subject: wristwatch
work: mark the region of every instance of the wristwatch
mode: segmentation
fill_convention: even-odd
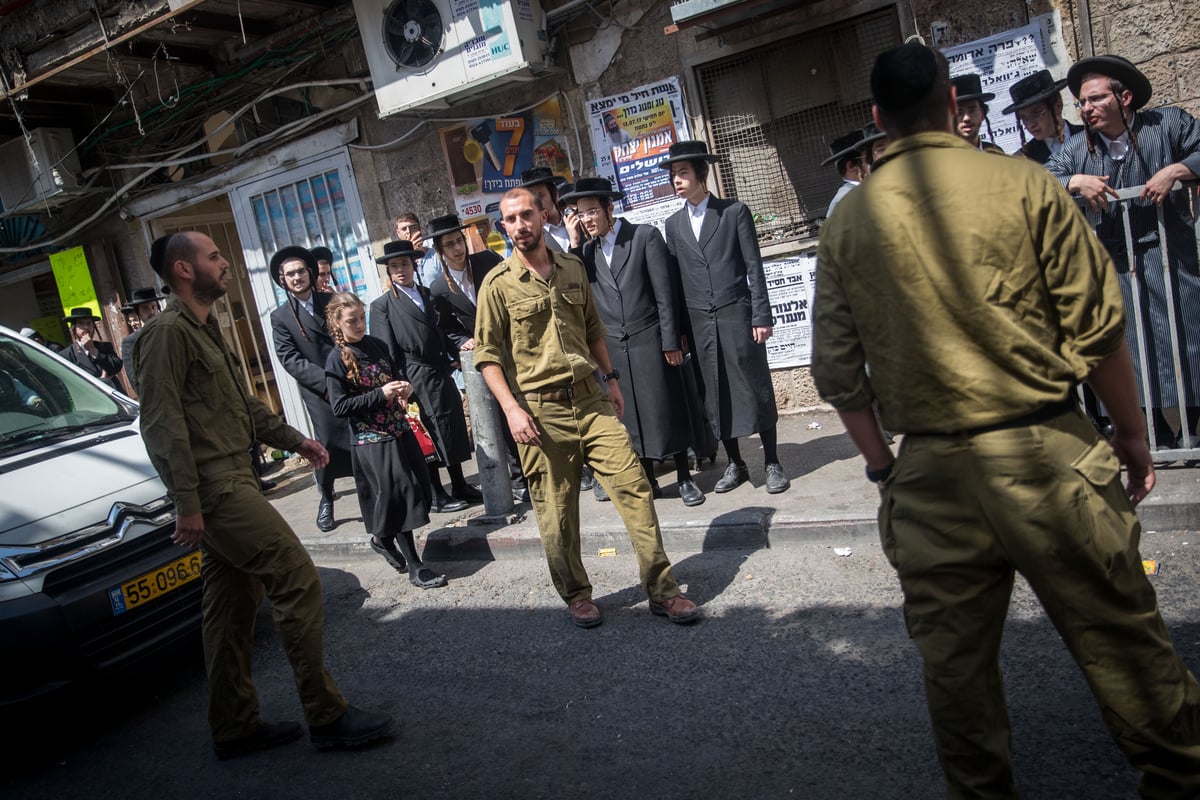
[[[602,376],[602,380],[606,382],[613,380],[619,380],[620,376],[619,372],[614,368],[611,372]]]
[[[894,462],[882,468],[874,470],[868,466],[866,469],[866,476],[869,481],[877,484],[887,480],[893,470]]]

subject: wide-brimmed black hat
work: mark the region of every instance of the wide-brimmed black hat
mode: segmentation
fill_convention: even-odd
[[[156,289],[152,287],[142,287],[134,290],[129,297],[127,304],[131,309],[143,304],[165,300],[165,296],[159,295]]]
[[[985,103],[994,99],[996,94],[982,91],[981,75],[973,73],[966,73],[952,78],[951,82],[957,93],[956,96],[957,102],[976,100]]]
[[[843,157],[855,153],[863,137],[863,131],[860,129],[856,129],[834,139],[830,144],[831,155],[821,162],[822,167],[837,161]]]
[[[1055,80],[1049,70],[1043,69],[1019,80],[1010,87],[1009,92],[1012,103],[1001,112],[1007,114],[1013,113],[1043,101],[1051,100],[1060,93],[1067,84],[1067,79]]]
[[[437,237],[465,229],[470,226],[461,223],[460,218],[455,214],[449,214],[432,219],[429,224],[431,229],[427,234],[430,239],[436,241]]]
[[[874,121],[869,121],[862,129],[863,138],[858,144],[858,149],[865,152],[873,142],[886,137],[886,133],[878,128]]]
[[[536,185],[541,184],[546,184],[553,188],[557,189],[557,177],[549,167],[535,167],[522,172],[521,177],[522,182],[519,188],[531,188]]]
[[[1104,75],[1119,81],[1132,92],[1131,110],[1136,110],[1146,105],[1153,93],[1149,79],[1128,60],[1115,55],[1101,55],[1081,59],[1070,67],[1067,77],[1067,84],[1075,98],[1079,98],[1082,82],[1085,75],[1094,73]]]
[[[322,246],[318,246],[309,249],[313,256],[318,262],[325,261],[332,263],[333,259],[332,251],[328,247]]]
[[[85,307],[78,307],[72,309],[70,314],[63,319],[71,325],[78,321],[86,320],[97,322],[103,318],[92,313],[90,309]]]
[[[704,161],[710,163],[718,163],[721,157],[708,153],[706,142],[694,140],[684,140],[670,144],[668,158],[658,163],[660,169],[670,169],[671,164],[681,161]]]
[[[384,248],[384,252],[382,256],[375,259],[377,263],[386,266],[389,260],[393,258],[406,256],[416,260],[422,257],[423,253],[413,248],[411,242],[407,240],[395,240],[387,243]]]
[[[316,258],[309,249],[298,246],[286,246],[273,255],[270,261],[270,270],[273,280],[282,288],[287,290],[281,274],[281,267],[285,261],[297,259],[304,263],[310,274],[310,283],[315,284],[319,269]]]
[[[563,202],[572,203],[586,197],[604,197],[610,200],[618,200],[624,198],[624,192],[614,191],[611,183],[608,179],[600,177],[588,177],[579,179],[574,185],[571,191],[560,198]]]

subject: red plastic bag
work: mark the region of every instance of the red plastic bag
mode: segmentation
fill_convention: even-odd
[[[419,407],[415,402],[408,404],[406,411],[407,418],[410,428],[418,443],[427,463],[438,461],[438,455],[432,439],[428,433],[420,418]]]

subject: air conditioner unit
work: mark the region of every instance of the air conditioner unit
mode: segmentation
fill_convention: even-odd
[[[547,71],[548,40],[543,24],[544,18],[537,0],[353,0],[354,6],[381,117],[408,110],[446,108],[453,99],[461,99],[514,82],[528,81]]]
[[[38,128],[31,131],[28,144],[23,136],[0,144],[0,212],[13,212],[36,205],[58,205],[78,195],[82,188],[80,181],[81,168],[71,130],[66,128]]]

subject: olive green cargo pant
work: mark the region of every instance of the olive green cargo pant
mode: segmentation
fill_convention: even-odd
[[[938,752],[951,798],[1015,798],[1011,768],[1010,731],[998,655],[1016,569],[1026,578],[1087,679],[1109,731],[1134,766],[1143,772],[1141,795],[1147,798],[1200,797],[1200,686],[1178,657],[1157,607],[1155,593],[1144,573],[1138,549],[1140,526],[1123,490],[1117,458],[1083,415],[1074,411],[1043,424],[973,435],[906,436],[891,478],[883,486],[879,520],[883,547],[902,584],[906,625],[923,658],[925,690]]]
[[[202,495],[205,531],[201,544],[203,589],[203,643],[210,690],[209,719],[214,742],[230,741],[252,733],[260,723],[258,697],[252,678],[252,652],[255,621],[264,593],[269,599],[283,648],[292,666],[306,720],[310,726],[328,724],[343,714],[347,704],[323,664],[323,594],[315,565],[293,531],[263,495],[248,460],[242,454],[217,476],[212,466],[206,465]]]
[[[639,566],[641,584],[651,600],[660,602],[680,594],[663,547],[659,525],[648,480],[632,446],[628,433],[616,416],[608,399],[592,384],[588,391],[570,401],[542,401],[527,399],[520,401],[536,422],[541,438],[541,447],[517,444],[554,587],[567,604],[592,597],[592,587],[581,558],[579,504],[582,467],[586,462],[607,492],[626,526]]]

